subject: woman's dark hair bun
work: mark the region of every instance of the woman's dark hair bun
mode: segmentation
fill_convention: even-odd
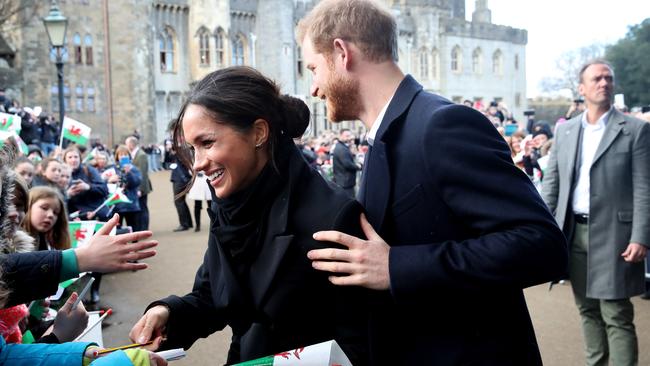
[[[283,115],[286,125],[286,132],[290,138],[297,138],[303,135],[309,124],[310,120],[310,110],[303,100],[285,94],[280,97],[282,103]]]

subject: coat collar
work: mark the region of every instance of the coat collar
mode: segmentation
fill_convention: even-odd
[[[375,141],[383,139],[393,124],[393,122],[406,112],[411,103],[417,94],[422,90],[422,86],[410,75],[406,75],[398,87],[390,103],[377,133]]]
[[[286,233],[288,224],[289,208],[292,191],[297,183],[298,178],[305,166],[301,156],[296,154],[302,154],[292,145],[289,160],[289,180],[272,205],[267,220],[267,227],[263,244],[257,257],[250,269],[250,278],[248,283],[243,284],[237,279],[224,251],[219,245],[218,248],[220,263],[221,281],[214,294],[221,294],[227,297],[228,302],[235,305],[240,304],[246,306],[247,291],[243,291],[241,285],[250,286],[250,293],[255,308],[261,309],[265,299],[286,252],[294,237]],[[216,225],[213,212],[209,212],[211,217],[212,225]],[[210,190],[213,196],[212,202],[216,202],[213,188],[210,185]]]
[[[592,165],[596,163],[598,160],[612,144],[625,125],[625,116],[620,112],[614,108],[613,108],[606,127],[602,138],[600,143],[595,153]]]
[[[366,210],[369,221],[374,228],[381,228],[384,222],[391,187],[390,174],[388,163],[386,143],[390,136],[390,131],[397,126],[397,120],[405,114],[418,93],[422,90],[422,86],[411,76],[407,75],[399,85],[390,103],[364,165],[361,187],[359,195],[359,200]]]

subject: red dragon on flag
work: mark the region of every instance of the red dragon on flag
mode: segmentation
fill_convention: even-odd
[[[70,134],[76,136],[81,136],[81,130],[80,128],[73,125],[71,125],[69,130]]]
[[[77,229],[74,234],[76,242],[82,240],[86,238],[86,234],[87,230],[85,229]]]

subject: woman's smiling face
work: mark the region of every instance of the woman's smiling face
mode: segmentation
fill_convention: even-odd
[[[194,163],[193,168],[195,172],[202,171],[208,176],[210,184],[215,190],[217,197],[225,198],[249,186],[259,174],[268,160],[268,152],[262,146],[266,138],[266,133],[260,133],[259,123],[267,126],[265,121],[257,120],[248,132],[240,132],[227,124],[216,120],[204,106],[189,104],[185,110],[182,121],[183,134],[187,143],[191,146],[194,152]]]

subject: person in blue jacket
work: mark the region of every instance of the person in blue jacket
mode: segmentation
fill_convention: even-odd
[[[96,353],[99,349],[95,343],[89,342],[71,342],[60,344],[6,344],[3,337],[0,337],[0,365],[23,366],[59,366],[63,365],[78,366],[90,365],[95,366],[103,366],[107,365],[118,366],[164,366],[168,364],[161,356],[143,349],[132,349],[124,351],[117,351],[109,353],[105,356],[97,358]]]
[[[115,165],[116,176],[110,177],[108,182],[116,183],[122,189],[124,194],[126,195],[130,202],[125,202],[115,205],[114,211],[120,214],[126,221],[127,225],[133,228],[138,228],[137,223],[138,216],[141,210],[139,203],[138,190],[142,180],[142,175],[139,169],[131,162],[129,151],[125,145],[119,145],[115,152]]]
[[[80,152],[77,147],[73,145],[65,149],[63,155],[63,162],[72,168],[72,175],[70,185],[66,192],[68,199],[68,212],[72,213],[78,211],[82,219],[87,218],[87,214],[98,208],[108,196],[108,189],[106,183],[102,180],[100,175],[95,168],[82,163]],[[103,207],[93,217],[100,221],[106,221],[109,215],[107,207]]]

